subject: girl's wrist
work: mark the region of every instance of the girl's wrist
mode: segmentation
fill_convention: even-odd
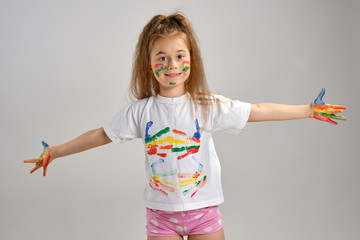
[[[314,108],[314,103],[312,103],[308,105],[309,107],[309,112],[310,112],[308,116],[310,117],[308,118],[313,118]]]
[[[52,159],[58,158],[60,157],[58,151],[58,147],[56,146],[49,146],[48,149],[50,155]]]

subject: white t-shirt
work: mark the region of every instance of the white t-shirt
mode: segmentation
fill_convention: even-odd
[[[212,132],[219,131],[234,133],[238,133],[246,126],[251,110],[251,104],[215,95],[220,100],[211,105],[209,117],[206,126],[202,126],[203,120],[200,107],[196,112],[189,93],[177,98],[167,98],[159,95],[132,102],[118,112],[103,126],[106,133],[113,142],[122,142],[134,139],[141,138],[144,144],[146,160],[145,162],[147,183],[144,193],[145,206],[149,208],[168,211],[186,211],[221,204],[224,200],[221,182],[221,169],[219,160],[217,156],[211,134]]]

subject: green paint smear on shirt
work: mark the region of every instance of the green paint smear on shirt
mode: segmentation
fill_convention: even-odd
[[[181,152],[187,150],[197,148],[198,149],[201,147],[199,146],[190,146],[188,147],[174,148],[171,149],[172,152]]]
[[[161,177],[172,176],[177,174],[177,170],[172,170],[172,171],[161,173],[157,173],[159,172],[152,171],[154,176],[157,177]]]
[[[168,133],[170,131],[170,127],[168,127],[164,129],[159,131],[159,132],[154,135],[150,137],[145,140],[145,143],[147,143],[151,142],[155,140],[162,135]]]
[[[187,194],[194,188],[190,188],[190,189],[183,191],[183,195],[186,196],[186,194]]]
[[[206,180],[207,176],[205,175],[203,179],[196,182],[195,185],[196,186],[198,186],[202,181]]]

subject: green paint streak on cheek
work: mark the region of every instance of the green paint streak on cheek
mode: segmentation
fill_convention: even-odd
[[[155,75],[156,73],[157,77],[159,77],[159,73],[162,71],[163,71],[168,67],[164,66],[160,68],[155,70]]]
[[[184,71],[184,72],[190,69],[190,67],[189,66],[185,66],[182,71]]]

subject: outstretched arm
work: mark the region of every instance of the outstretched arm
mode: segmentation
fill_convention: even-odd
[[[83,134],[72,140],[57,146],[49,147],[50,156],[51,155],[52,155],[56,158],[62,157],[77,153],[94,148],[100,146],[110,143],[111,141],[106,134],[103,128],[102,127],[100,128],[88,131]]]
[[[99,128],[97,129],[91,130],[83,134],[72,140],[57,146],[51,146],[43,142],[44,150],[40,157],[36,159],[32,159],[24,160],[24,163],[36,163],[35,167],[30,171],[31,173],[42,167],[44,168],[44,177],[46,174],[47,165],[57,158],[62,157],[81,152],[87,150],[110,143],[111,141],[105,133],[103,128]]]
[[[312,117],[313,110],[311,105],[288,105],[269,103],[259,103],[251,105],[251,111],[250,116],[248,122],[271,121],[278,121],[298,119],[308,118]]]
[[[268,103],[263,103],[253,104],[251,107],[251,111],[250,116],[248,122],[269,121],[275,121],[288,120],[308,118],[313,118],[333,124],[337,126],[337,123],[330,119],[346,120],[346,117],[335,115],[343,112],[346,107],[338,105],[329,105],[322,101],[322,99],[325,93],[325,89],[323,88],[314,102],[308,105],[288,105]]]

